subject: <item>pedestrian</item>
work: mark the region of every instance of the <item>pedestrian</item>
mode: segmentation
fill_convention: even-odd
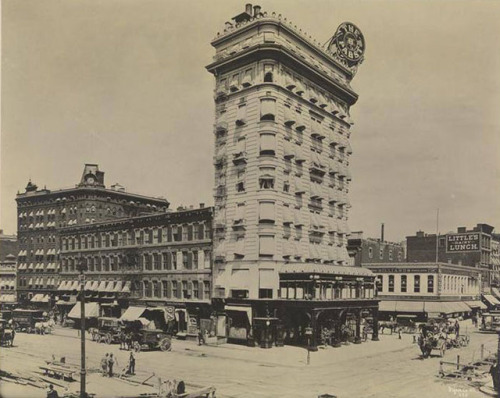
[[[460,327],[458,320],[458,318],[455,323],[455,330],[456,336],[458,339],[459,335],[459,331]]]
[[[130,352],[129,361],[128,374],[133,375],[135,375],[135,358],[133,353],[132,351]]]
[[[492,378],[494,390],[497,391],[498,391],[498,365],[497,360],[494,360],[493,364],[491,365],[489,373],[490,373]]]
[[[54,388],[53,384],[50,384],[47,393],[47,398],[58,398],[59,396],[57,392]]]
[[[198,345],[200,346],[204,344],[204,338],[202,330],[200,329],[198,332]]]
[[[107,363],[108,367],[108,375],[109,377],[113,377],[113,368],[115,361],[112,353],[110,353],[108,359]]]
[[[103,377],[107,377],[106,376],[108,372],[108,353],[106,353],[104,357],[101,359],[101,363],[102,375]]]

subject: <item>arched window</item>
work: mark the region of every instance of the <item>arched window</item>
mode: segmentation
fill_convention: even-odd
[[[273,73],[271,72],[267,72],[264,77],[264,82],[273,82]]]

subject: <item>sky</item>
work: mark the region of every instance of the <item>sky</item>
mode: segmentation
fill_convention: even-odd
[[[213,77],[205,70],[215,52],[209,43],[228,20],[244,10],[245,1],[102,0],[2,0],[0,227],[7,233],[16,233],[16,192],[23,192],[28,180],[51,189],[75,186],[79,181],[84,163],[98,163],[108,186],[118,181],[131,192],[169,199],[172,208],[183,205],[213,204]],[[362,30],[366,43],[365,60],[351,84],[360,97],[350,111],[353,118],[351,170],[353,175],[349,224],[352,231],[364,231],[365,237],[380,237],[380,224],[385,223],[385,239],[397,242],[419,230],[435,233],[438,207],[440,233],[484,223],[500,227],[500,2],[492,0],[314,0],[268,0],[260,2],[263,11],[280,13],[323,44],[343,21],[351,21]]]

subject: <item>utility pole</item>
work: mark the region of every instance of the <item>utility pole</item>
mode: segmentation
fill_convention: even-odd
[[[80,398],[87,398],[86,389],[86,374],[85,351],[85,277],[84,272],[87,268],[86,263],[80,255],[77,270],[81,272],[79,273],[80,290],[81,316],[81,327],[80,331],[81,339],[81,358],[80,381]]]
[[[437,210],[436,227],[436,263],[438,263],[439,259],[438,255],[439,247],[439,207]]]

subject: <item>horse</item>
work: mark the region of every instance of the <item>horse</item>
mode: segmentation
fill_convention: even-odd
[[[15,335],[15,330],[13,329],[3,329],[1,332],[0,338],[0,342],[2,346],[12,347]]]
[[[35,333],[38,333],[42,335],[47,333],[51,333],[52,332],[52,328],[55,326],[55,322],[51,319],[51,320],[43,322],[36,322],[35,325]]]
[[[385,334],[383,333],[385,329],[389,329],[391,333],[390,332],[391,336],[393,333],[398,331],[398,326],[396,322],[392,321],[380,321],[379,324],[379,333],[381,334]]]

